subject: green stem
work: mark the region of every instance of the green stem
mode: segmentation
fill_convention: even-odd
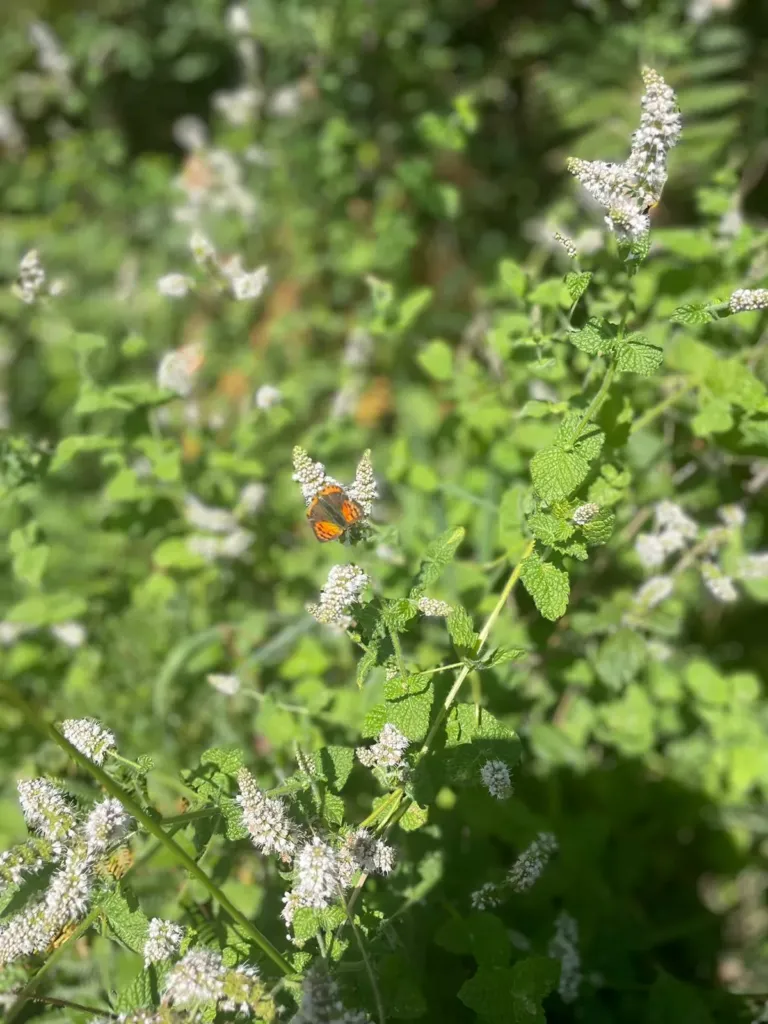
[[[399,788],[390,793],[382,802],[378,804],[374,810],[360,823],[359,828],[366,828],[375,823],[386,814],[388,816],[390,812],[399,802],[403,795],[403,790]]]
[[[488,638],[512,591],[520,576],[524,561],[533,553],[536,543],[535,539],[531,539],[507,581],[496,604],[481,631],[477,652],[481,651]],[[471,670],[470,666],[464,665],[444,701],[439,713],[429,731],[419,754],[419,758],[423,757],[428,751],[434,738],[445,719],[464,681]]]
[[[402,683],[405,688],[407,684],[408,675],[405,664],[402,649],[399,638],[396,631],[390,628],[389,633]]]
[[[166,817],[161,820],[162,826],[174,826],[176,830],[183,827],[189,822],[199,819],[221,814],[219,807],[207,807],[186,812],[178,815]]]
[[[30,724],[61,747],[83,770],[87,772],[111,795],[117,799],[134,818],[168,850],[177,862],[184,866],[218,904],[241,926],[245,932],[262,951],[285,974],[293,973],[292,967],[259,929],[255,927],[175,840],[164,831],[157,819],[152,816],[110,776],[75,747],[53,726],[7,684],[0,682],[0,692],[24,714]]]
[[[578,425],[574,435],[574,440],[578,440],[583,430],[597,412],[603,403],[611,386],[616,373],[616,363],[612,361],[609,365],[600,387],[592,400]]]
[[[629,432],[632,435],[645,427],[674,404],[682,397],[694,388],[694,384],[686,383],[665,397],[665,398],[642,414],[632,425]]]
[[[80,1011],[115,1019],[115,1015],[106,1009],[94,1007],[64,999],[49,997],[33,997],[32,1001],[63,1008],[71,1008]]]

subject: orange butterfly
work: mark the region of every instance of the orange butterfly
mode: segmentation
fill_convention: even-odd
[[[359,503],[348,496],[341,486],[333,484],[324,486],[312,500],[307,510],[307,517],[318,541],[325,542],[340,538],[349,527],[359,521],[363,516],[363,509]]]

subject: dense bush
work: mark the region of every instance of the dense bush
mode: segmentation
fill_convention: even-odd
[[[768,990],[766,892],[768,507],[768,249],[765,232],[765,20],[757,8],[716,0],[528,5],[462,0],[261,0],[229,9],[218,0],[118,0],[7,16],[0,44],[2,449],[0,675],[0,1001],[7,1020],[167,1022],[205,1020],[566,1022],[745,1022],[763,1019]]]

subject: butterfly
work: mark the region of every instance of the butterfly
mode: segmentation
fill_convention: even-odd
[[[325,542],[340,538],[349,527],[359,521],[363,516],[363,509],[359,503],[348,496],[340,485],[330,484],[323,487],[312,500],[307,510],[307,517],[318,541]]]

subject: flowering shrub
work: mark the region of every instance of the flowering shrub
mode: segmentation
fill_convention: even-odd
[[[48,1018],[158,1024],[237,1019],[329,1023],[404,1020],[505,1022],[761,1020],[766,993],[763,844],[768,714],[761,678],[768,579],[767,243],[749,208],[733,121],[748,108],[746,34],[713,8],[666,6],[623,27],[588,4],[541,32],[520,15],[450,4],[353,2],[340,20],[333,4],[271,1],[252,6],[207,4],[108,21],[82,13],[9,31],[3,177],[13,218],[3,244],[3,527],[7,549],[1,612],[0,998],[7,1021]],[[132,142],[129,82],[170,65],[178,83],[200,83],[205,107],[142,112],[147,140],[157,126],[178,149],[176,167]],[[571,172],[525,223],[525,245],[490,192],[501,165],[531,197],[551,169]],[[473,64],[471,33],[518,78],[522,158],[497,139],[514,110],[504,72]],[[647,33],[665,40],[664,71],[635,67]],[[596,47],[595,68],[583,66],[584,32]],[[497,16],[513,29],[499,50]]]

